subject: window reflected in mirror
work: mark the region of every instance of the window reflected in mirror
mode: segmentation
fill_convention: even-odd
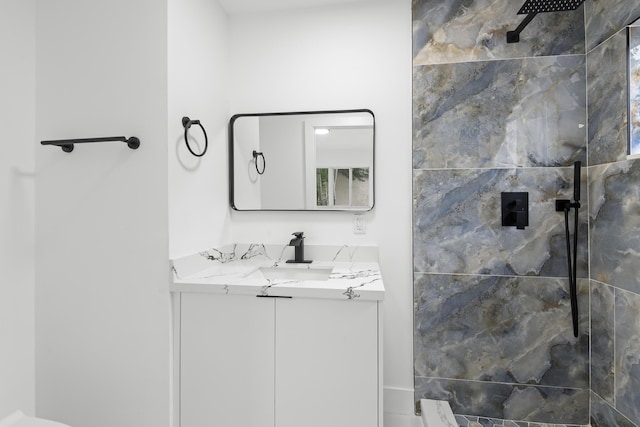
[[[356,167],[352,168],[316,168],[316,199],[317,207],[353,208],[357,207],[364,208],[369,205],[370,185],[368,167]]]

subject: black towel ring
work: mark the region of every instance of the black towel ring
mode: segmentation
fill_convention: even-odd
[[[266,166],[266,161],[263,153],[262,152],[258,152],[255,150],[253,150],[253,156],[256,170],[259,175],[260,175],[264,174]],[[259,157],[263,158],[262,159],[262,170],[261,172],[258,166],[258,163],[257,158]]]
[[[187,117],[182,117],[182,124],[184,128],[184,137],[186,145],[188,149],[191,154],[197,157],[202,157],[206,152],[208,148],[208,139],[207,134],[204,128],[200,122],[200,120],[192,120]],[[202,153],[198,154],[194,152],[190,146],[188,139],[188,131],[191,125],[197,125],[201,128],[205,138],[205,146]]]

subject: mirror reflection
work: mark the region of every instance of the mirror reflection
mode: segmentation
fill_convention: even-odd
[[[372,209],[374,204],[374,114],[369,110],[342,110],[340,111],[246,114],[239,114],[231,117],[229,130],[230,146],[230,203],[235,210],[319,210],[364,211]]]

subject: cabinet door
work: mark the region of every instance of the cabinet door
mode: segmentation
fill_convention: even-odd
[[[181,302],[180,409],[181,427],[223,427],[274,426],[274,301],[270,299],[242,296],[183,293]]]
[[[376,302],[366,301],[306,299],[279,299],[276,303],[276,427],[378,427],[378,310]]]

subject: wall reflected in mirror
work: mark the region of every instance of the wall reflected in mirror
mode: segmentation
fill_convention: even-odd
[[[239,114],[232,117],[229,126],[230,203],[235,210],[312,210],[367,211],[372,209],[374,204],[374,155],[375,121],[373,113],[369,110],[343,110],[312,112]]]

